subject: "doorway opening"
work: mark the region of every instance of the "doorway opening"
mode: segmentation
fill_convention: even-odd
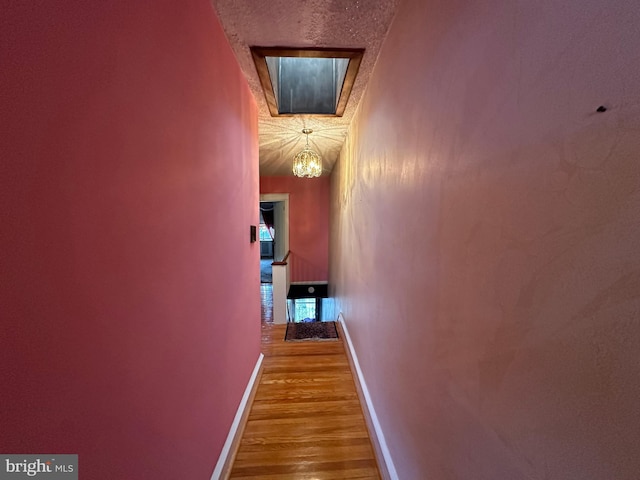
[[[274,251],[276,236],[275,224],[274,219],[275,202],[260,202],[260,217],[259,230],[260,252],[260,278],[261,284],[272,284],[272,262],[275,261]]]
[[[281,261],[285,256],[289,250],[289,193],[284,194],[260,194],[260,203],[259,233],[260,241],[261,283],[272,283],[272,274],[271,263],[274,261]]]
[[[263,322],[274,322],[274,301],[273,268],[271,264],[275,261],[282,261],[289,250],[289,194],[260,194],[259,222],[260,256],[260,282],[262,317]],[[277,298],[278,302],[286,302],[286,292],[279,294],[283,299]]]

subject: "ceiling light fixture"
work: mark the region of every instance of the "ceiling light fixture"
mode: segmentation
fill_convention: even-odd
[[[320,155],[310,148],[308,137],[314,130],[305,128],[301,132],[306,135],[306,144],[303,150],[298,153],[294,158],[293,165],[293,174],[298,177],[310,178],[319,177],[322,173],[322,163]]]

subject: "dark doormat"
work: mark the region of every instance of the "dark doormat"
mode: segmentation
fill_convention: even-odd
[[[306,322],[300,323],[288,322],[285,337],[285,341],[297,341],[320,340],[338,340],[338,334],[336,324],[336,322]]]

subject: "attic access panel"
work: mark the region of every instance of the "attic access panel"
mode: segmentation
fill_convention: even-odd
[[[272,116],[289,116],[299,114],[311,114],[329,116],[343,116],[363,55],[365,49],[301,49],[252,47],[251,51],[270,112]]]

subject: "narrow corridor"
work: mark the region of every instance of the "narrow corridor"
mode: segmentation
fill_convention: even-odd
[[[284,342],[286,325],[262,324],[262,350],[265,356],[263,370],[257,391],[230,475],[231,479],[276,479],[281,480],[305,478],[338,479],[380,479],[373,450],[342,338],[338,341]]]

